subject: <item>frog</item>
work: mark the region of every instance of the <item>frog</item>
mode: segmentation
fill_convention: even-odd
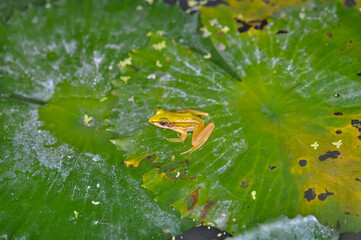
[[[187,139],[188,132],[192,132],[192,141],[191,139],[192,147],[187,151],[180,154],[190,153],[198,149],[203,146],[210,136],[215,126],[214,123],[210,123],[205,127],[205,121],[198,116],[209,116],[209,114],[205,112],[193,109],[188,108],[175,111],[170,111],[158,108],[153,116],[149,118],[148,122],[151,124],[160,128],[169,129],[176,132],[180,134],[180,138],[171,138],[166,140],[173,142],[183,142]]]

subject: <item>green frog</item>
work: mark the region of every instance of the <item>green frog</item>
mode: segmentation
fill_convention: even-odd
[[[178,133],[181,134],[180,138],[168,139],[168,141],[173,142],[183,142],[186,140],[188,133],[193,131],[192,138],[192,148],[185,152],[180,154],[190,153],[201,147],[208,139],[212,132],[215,126],[213,123],[209,123],[206,127],[203,120],[198,116],[209,116],[208,113],[193,109],[183,109],[175,112],[173,111],[169,111],[159,108],[153,116],[149,118],[148,122],[155,126],[162,128],[169,129]]]

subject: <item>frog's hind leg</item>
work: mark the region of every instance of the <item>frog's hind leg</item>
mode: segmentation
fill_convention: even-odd
[[[209,123],[205,128],[203,122],[202,124],[194,129],[193,133],[194,134],[192,135],[196,137],[192,137],[192,143],[193,147],[187,151],[180,154],[182,154],[189,153],[194,151],[201,147],[208,139],[212,132],[215,126],[213,123]]]
[[[182,109],[176,112],[190,112],[196,115],[203,116],[209,116],[209,114],[205,112],[193,109]]]

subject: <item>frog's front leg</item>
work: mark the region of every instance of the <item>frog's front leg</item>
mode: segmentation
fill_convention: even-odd
[[[172,129],[170,130],[176,131],[176,132],[181,134],[180,138],[175,138],[167,139],[168,141],[173,142],[184,142],[186,139],[188,134],[186,130],[178,128],[174,129]]]
[[[186,154],[184,153],[192,152],[199,148],[207,141],[213,130],[215,126],[213,123],[209,123],[205,128],[204,126],[204,122],[199,123],[201,124],[196,125],[193,131],[192,142],[193,147],[187,151],[180,154]]]

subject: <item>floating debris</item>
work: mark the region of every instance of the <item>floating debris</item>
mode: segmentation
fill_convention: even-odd
[[[340,140],[336,142],[332,142],[332,144],[336,146],[337,148],[341,148],[340,147],[342,144],[342,140]]]
[[[124,83],[127,83],[130,78],[131,80],[131,77],[129,76],[120,76],[120,78],[123,82],[124,80]]]
[[[256,199],[256,191],[255,190],[251,192],[252,197],[255,201]]]
[[[166,42],[164,41],[161,42],[156,44],[153,44],[154,49],[159,50],[157,51],[161,51],[161,50],[166,48]]]
[[[163,66],[159,60],[156,61],[156,66],[158,67],[162,67]]]
[[[315,142],[309,146],[313,147],[315,150],[317,149],[319,145],[317,141]]]
[[[205,27],[201,27],[199,30],[203,33],[202,36],[204,38],[205,38],[209,37],[212,33]]]
[[[226,33],[230,31],[229,27],[227,26],[225,26],[220,30],[224,33]]]
[[[210,59],[211,57],[211,53],[209,53],[205,55],[202,57],[205,59]]]
[[[127,66],[132,64],[132,61],[131,63],[132,58],[130,57],[128,58],[127,58],[123,60],[120,61],[118,65],[118,68],[125,68]]]
[[[90,121],[91,121],[95,118],[91,117],[89,117],[86,113],[84,116],[84,124],[88,126],[89,126]]]

